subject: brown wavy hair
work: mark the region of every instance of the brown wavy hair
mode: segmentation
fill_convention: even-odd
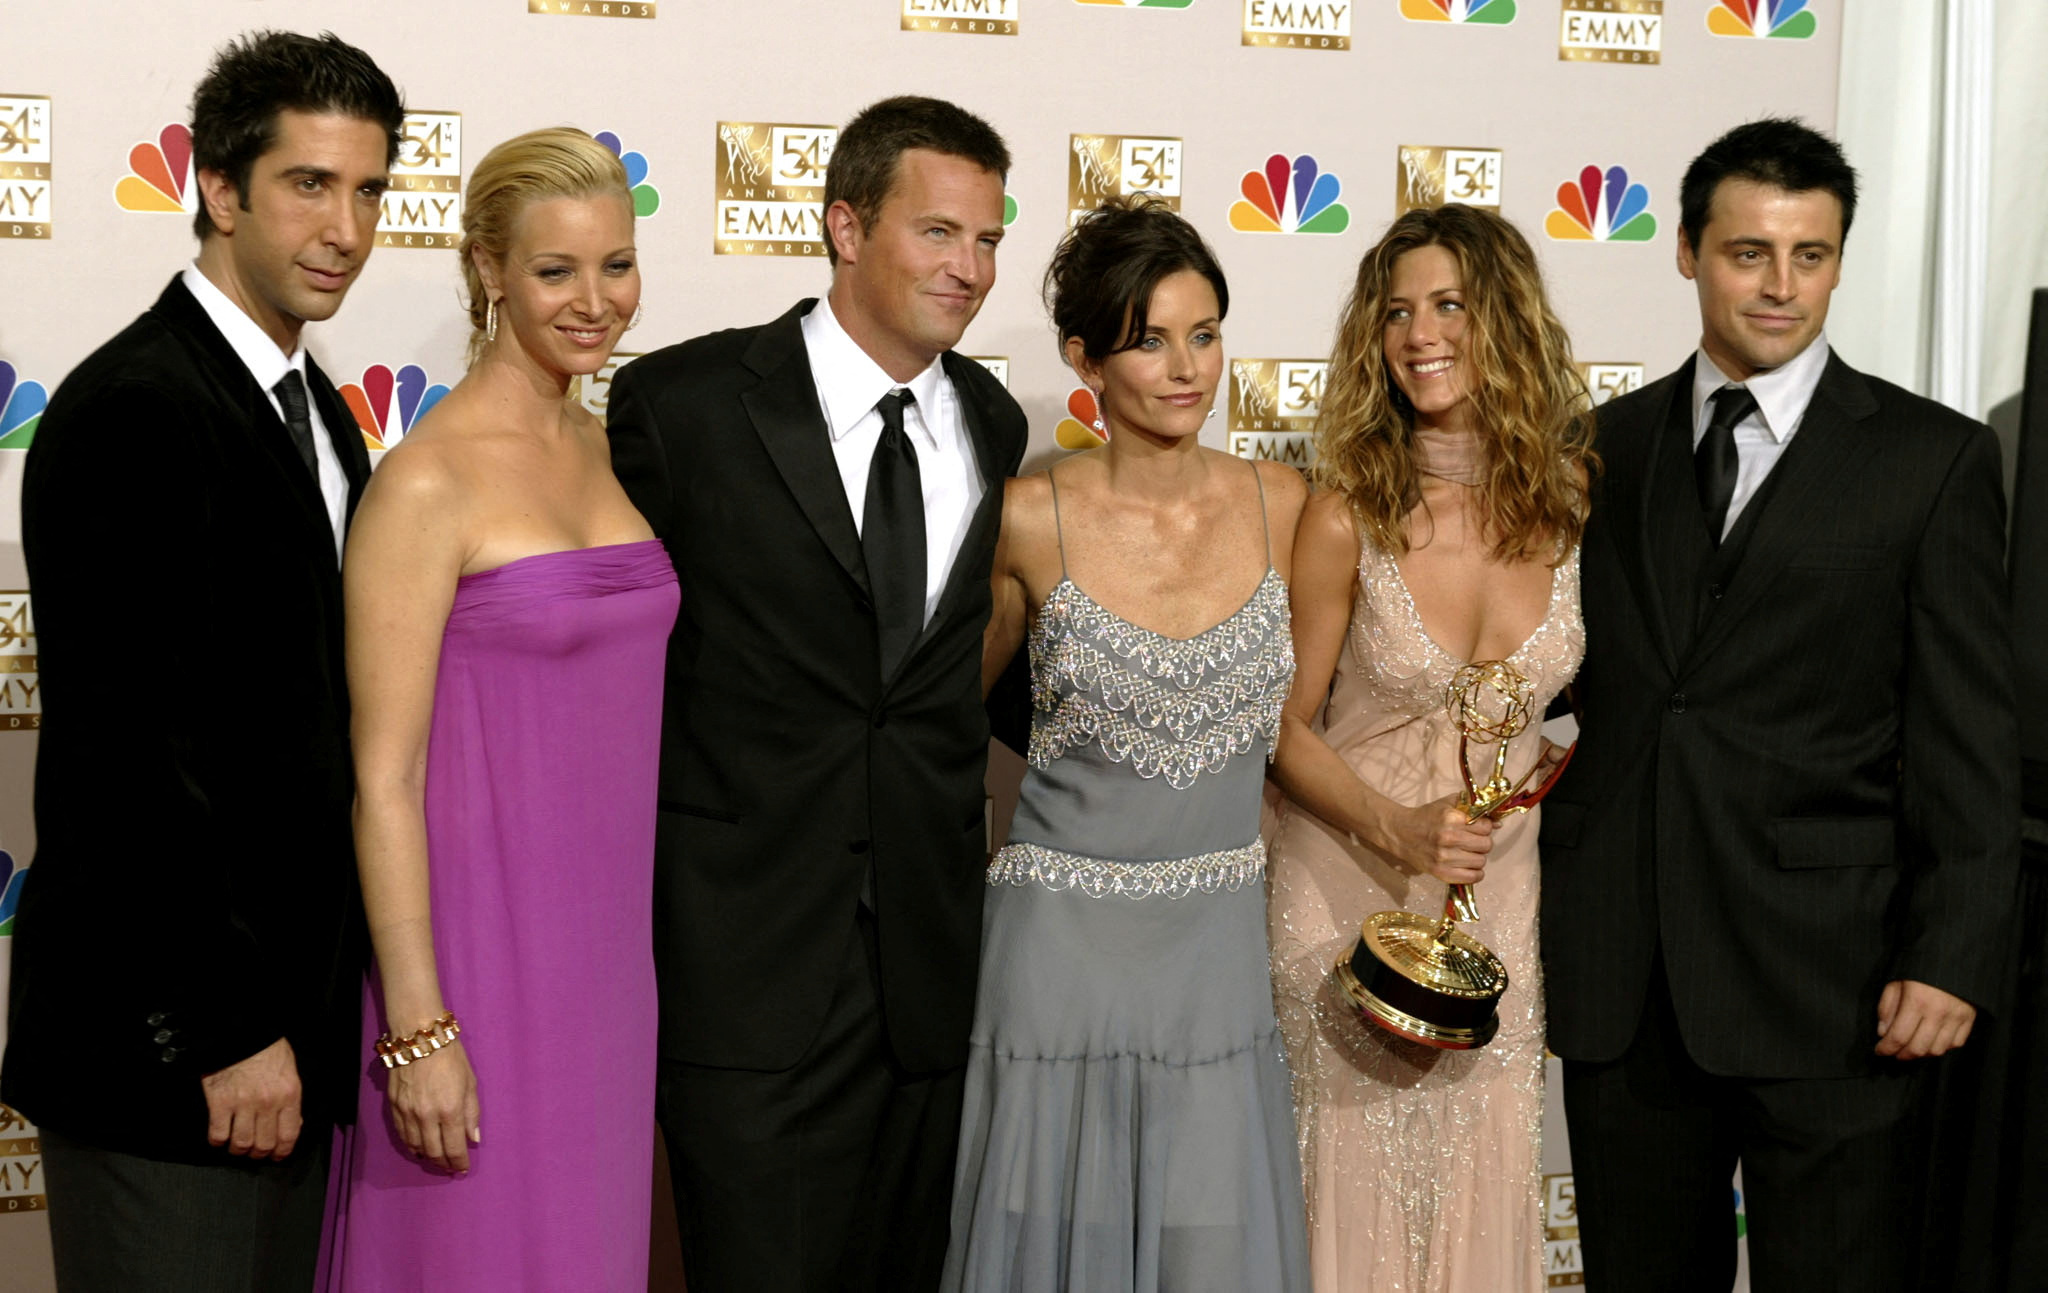
[[[1591,448],[1593,421],[1590,394],[1573,361],[1568,336],[1548,303],[1531,245],[1511,223],[1488,210],[1453,204],[1404,213],[1360,262],[1354,287],[1343,311],[1316,427],[1316,484],[1344,493],[1365,533],[1386,552],[1403,553],[1410,547],[1408,517],[1421,497],[1421,480],[1411,449],[1413,409],[1394,384],[1382,349],[1395,263],[1407,252],[1432,245],[1446,248],[1458,265],[1469,322],[1460,349],[1477,426],[1487,453],[1479,500],[1498,558],[1563,560],[1580,540],[1587,515],[1586,477],[1599,466]]]

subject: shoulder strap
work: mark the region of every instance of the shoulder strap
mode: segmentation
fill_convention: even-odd
[[[1054,469],[1048,466],[1047,472],[1048,482],[1051,489],[1055,523],[1055,533],[1061,564],[1061,575],[1063,583],[1068,576],[1061,525],[1057,486]]]
[[[1259,499],[1267,564],[1270,569],[1273,565],[1270,526],[1262,480],[1256,460],[1247,460],[1253,471]]]

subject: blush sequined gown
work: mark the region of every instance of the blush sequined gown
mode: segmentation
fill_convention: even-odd
[[[1271,849],[1268,920],[1277,1013],[1291,1063],[1310,1220],[1311,1265],[1318,1293],[1530,1293],[1544,1288],[1540,1140],[1544,1095],[1543,1013],[1537,937],[1537,809],[1503,820],[1476,896],[1481,920],[1463,927],[1500,955],[1510,976],[1497,1037],[1482,1050],[1432,1050],[1362,1021],[1330,982],[1333,963],[1349,954],[1365,917],[1390,907],[1440,915],[1446,886],[1432,877],[1414,877],[1291,802],[1282,805]],[[1361,547],[1358,584],[1346,640],[1320,726],[1323,737],[1369,785],[1405,805],[1421,804],[1460,789],[1457,735],[1443,706],[1444,687],[1462,663],[1429,639],[1393,557],[1366,541]],[[1576,551],[1554,572],[1546,617],[1509,660],[1533,681],[1537,716],[1573,675],[1584,651]],[[1533,765],[1542,747],[1537,723],[1510,743],[1510,777]],[[1479,777],[1488,772],[1495,747],[1475,745],[1470,758]]]

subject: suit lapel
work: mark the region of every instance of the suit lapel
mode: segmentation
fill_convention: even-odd
[[[742,361],[763,380],[741,397],[757,435],[813,529],[841,568],[865,592],[871,592],[860,541],[831,446],[830,435],[803,343],[800,319],[815,302],[806,300],[762,330]]]
[[[1795,435],[1750,506],[1761,508],[1728,584],[1728,593],[1702,628],[1692,654],[1700,657],[1718,647],[1751,609],[1788,562],[1802,550],[1802,542],[1816,521],[1826,516],[1828,502],[1839,497],[1840,483],[1858,445],[1857,424],[1879,407],[1860,376],[1832,354]]]
[[[993,438],[993,419],[975,384],[962,378],[962,366],[976,362],[949,351],[942,356],[946,376],[952,383],[984,487],[932,615],[905,653],[895,676],[900,679],[928,641],[932,640],[943,622],[956,608],[962,596],[977,582],[987,580],[987,570],[980,568],[974,554],[992,549],[995,530],[1000,521],[1004,481]]]
[[[1617,549],[1621,564],[1666,668],[1676,672],[1677,656],[1662,590],[1666,575],[1660,557],[1664,532],[1660,527],[1666,519],[1657,514],[1655,484],[1663,456],[1661,451],[1672,402],[1681,398],[1691,385],[1691,361],[1643,392],[1621,437],[1603,436],[1600,447],[1604,463],[1605,488],[1616,526],[1634,527],[1636,542]]]
[[[344,528],[350,522],[370,474],[370,465],[362,435],[353,415],[309,352],[307,356],[308,384],[348,484],[348,494],[344,514]]]
[[[333,528],[316,479],[307,469],[271,399],[181,280],[175,277],[153,307],[193,353],[208,378],[227,394],[230,403],[245,414],[237,423],[254,453],[268,458],[285,481],[284,486],[299,503],[301,512],[333,543]],[[329,406],[323,403],[322,416],[333,427]],[[318,385],[331,391],[323,376]],[[348,416],[346,425],[354,427],[353,416]]]

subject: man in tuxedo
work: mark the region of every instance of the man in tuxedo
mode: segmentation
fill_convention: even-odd
[[[1761,1293],[1826,1288],[1872,1293],[1909,1286],[1922,1176],[1916,1149],[1934,1058],[1964,1043],[1977,1010],[1996,998],[2017,872],[2018,764],[2003,579],[2000,453],[1988,428],[1846,365],[1822,335],[1856,198],[1855,175],[1834,142],[1793,120],[1762,120],[1732,130],[1693,161],[1683,181],[1678,268],[1698,289],[1703,341],[1680,370],[1600,409],[1598,446],[1604,463],[1581,553],[1587,654],[1579,680],[1579,754],[1544,807],[1542,929],[1551,1048],[1561,1056],[1587,1284],[1603,1293],[1729,1289],[1736,1261],[1730,1178],[1739,1160],[1746,1194],[1751,1285]]]
[[[692,1292],[934,1288],[942,1258],[976,976],[985,857],[983,773],[989,732],[980,689],[981,645],[1004,480],[1018,468],[1027,430],[1021,410],[985,368],[952,351],[995,279],[1009,153],[988,124],[947,102],[905,96],[871,105],[841,131],[828,167],[824,221],[833,273],[829,294],[761,326],[718,332],[640,358],[613,382],[609,422],[616,474],[673,555],[683,598],[668,658],[655,903],[661,1022],[660,1100]]]
[[[397,89],[364,53],[335,39],[266,31],[225,46],[195,93],[192,116],[199,254],[142,316],[78,365],[54,394],[28,457],[22,494],[24,551],[36,607],[44,706],[34,793],[39,847],[22,895],[13,956],[10,1033],[0,1093],[41,1126],[57,1277],[65,1291],[275,1290],[311,1287],[318,1247],[332,1122],[352,1107],[359,1061],[360,923],[349,819],[352,794],[338,563],[346,524],[370,468],[350,412],[302,346],[303,324],[333,316],[368,256],[404,116]]]

